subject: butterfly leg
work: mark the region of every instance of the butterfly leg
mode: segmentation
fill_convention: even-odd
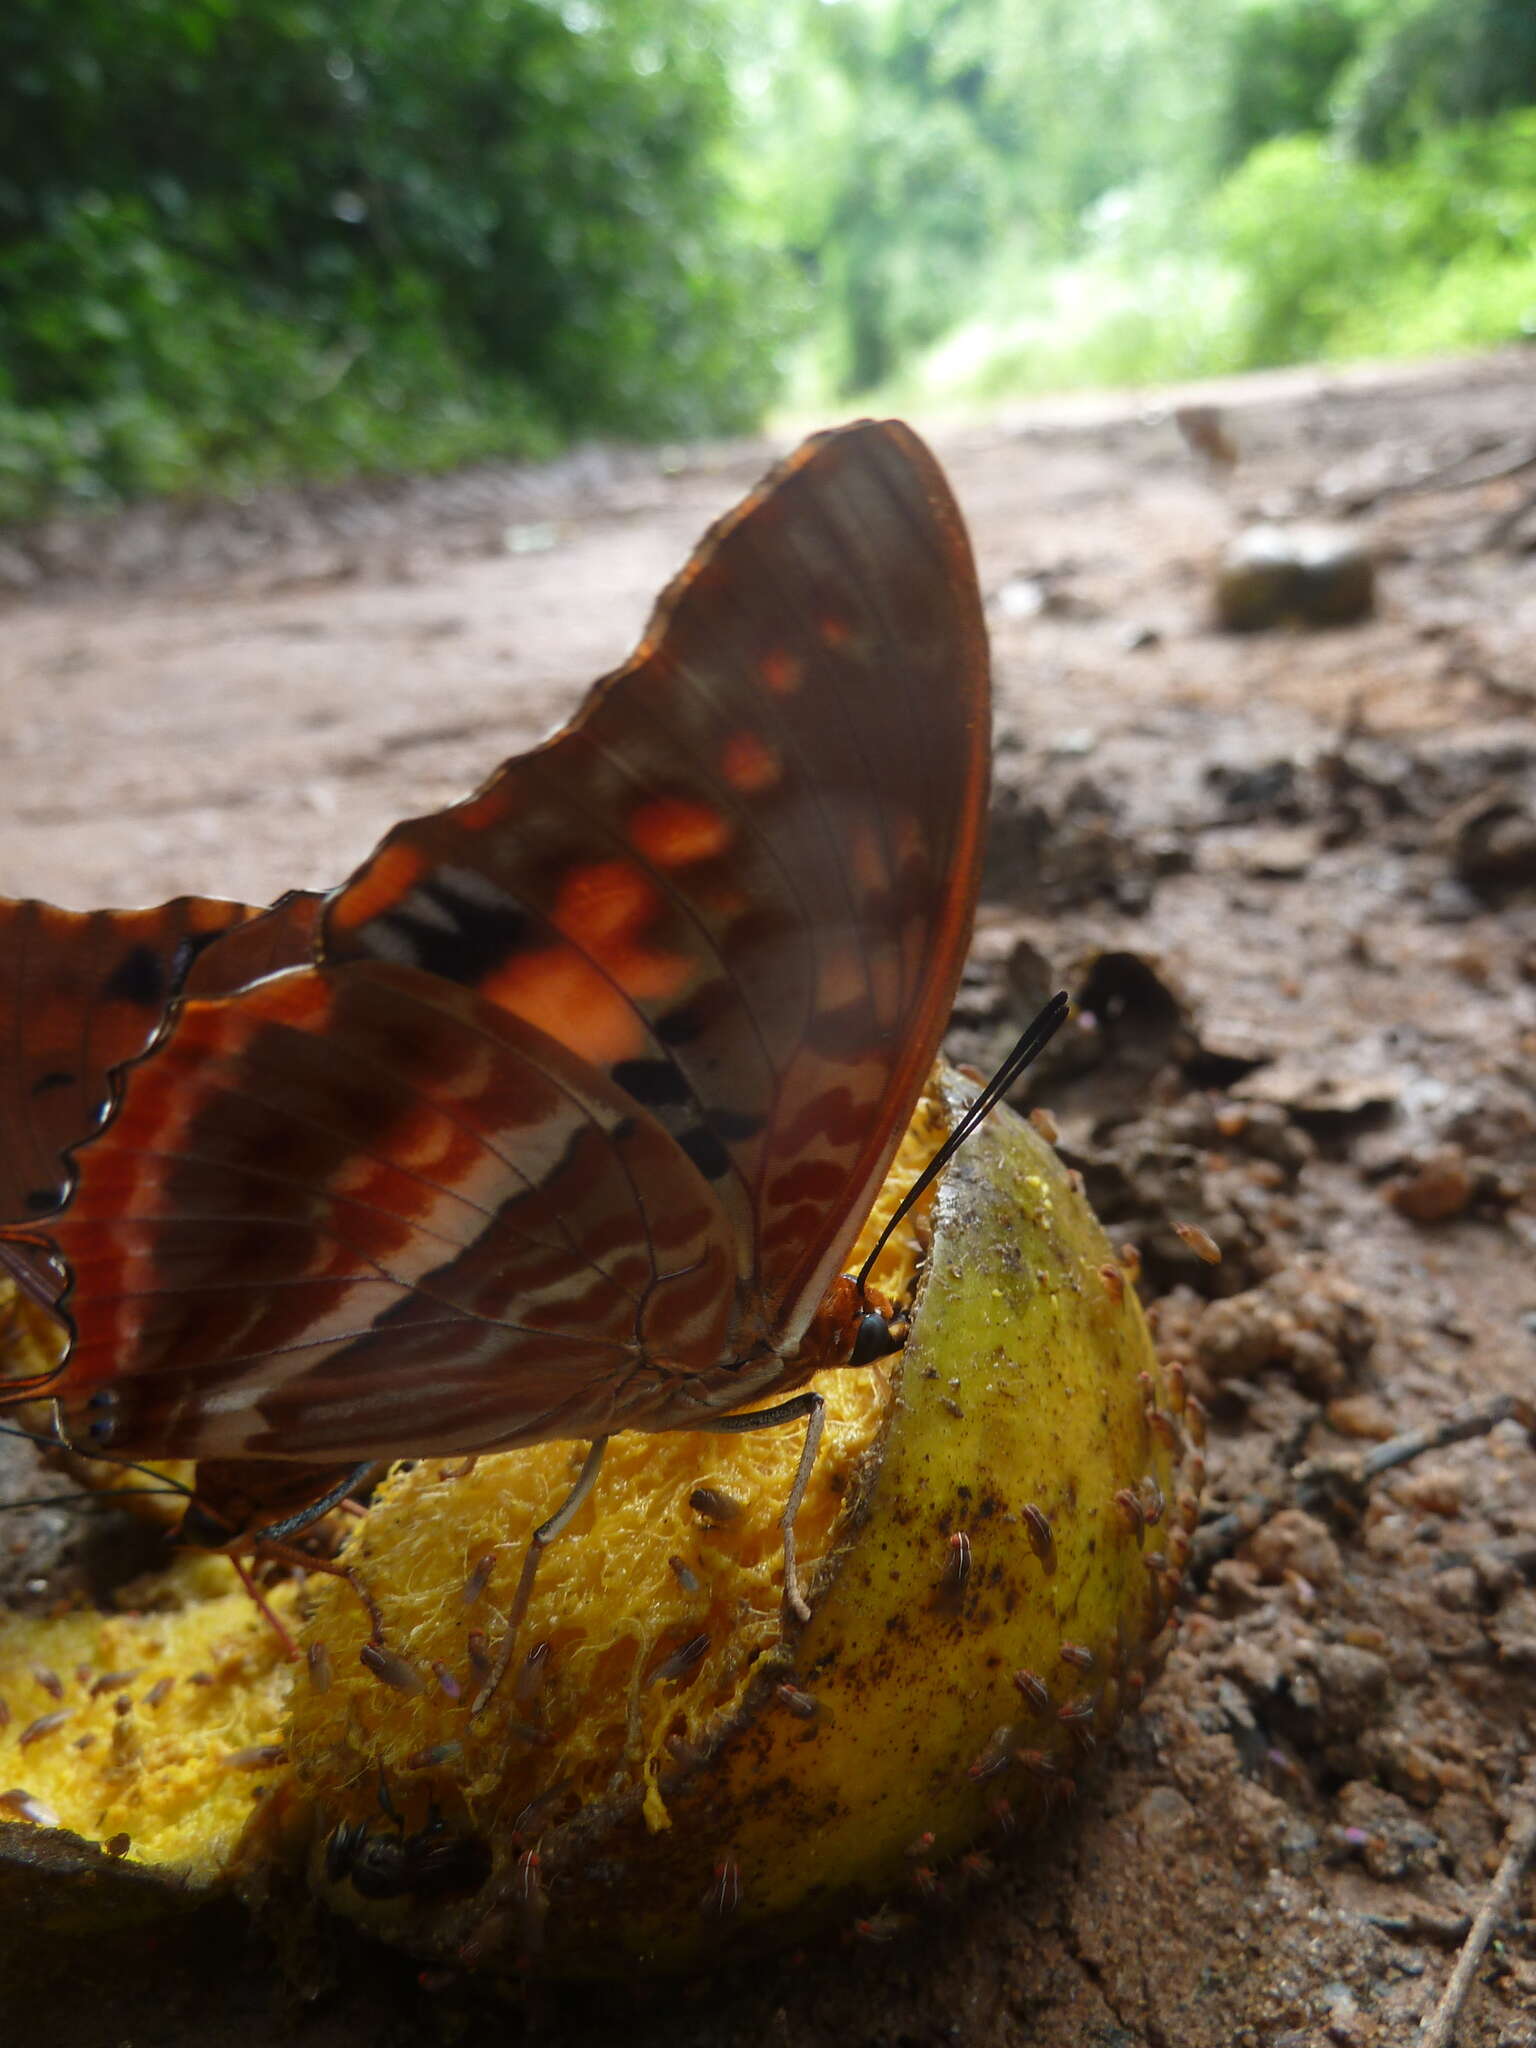
[[[784,1608],[803,1621],[810,1620],[810,1609],[801,1588],[796,1556],[795,1523],[815,1464],[825,1426],[825,1398],[811,1390],[772,1407],[739,1415],[719,1417],[693,1426],[702,1434],[743,1434],[800,1420],[806,1421],[805,1437],[791,1487],[779,1520],[784,1556]]]
[[[528,1544],[518,1584],[496,1656],[481,1688],[470,1706],[470,1718],[475,1718],[484,1710],[504,1679],[510,1666],[544,1550],[564,1532],[594,1487],[608,1442],[607,1435],[593,1438],[574,1486],[554,1514],[536,1528]]]
[[[290,1662],[298,1662],[299,1654],[297,1645],[285,1624],[270,1605],[252,1573],[243,1560],[231,1553],[229,1561],[243,1589],[276,1635],[284,1658]]]
[[[234,1553],[235,1544],[255,1557],[290,1564],[306,1572],[320,1572],[346,1579],[366,1610],[374,1642],[383,1642],[383,1621],[378,1605],[354,1567],[293,1548],[285,1539],[301,1533],[340,1505],[379,1468],[376,1460],[357,1464],[322,1495],[289,1514],[255,1528],[233,1531],[220,1521],[218,1508],[207,1508],[194,1499],[182,1521],[178,1539],[196,1546],[224,1550],[246,1589],[277,1632],[290,1661],[298,1654],[289,1634],[257,1590],[251,1574]]]

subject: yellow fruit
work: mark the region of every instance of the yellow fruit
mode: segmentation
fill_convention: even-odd
[[[324,1640],[335,1682],[295,1700],[292,1739],[298,1779],[315,1806],[314,1877],[329,1904],[389,1937],[440,1959],[595,1975],[689,1967],[943,1884],[946,1863],[984,1834],[1029,1824],[1059,1798],[1156,1665],[1198,1503],[1180,1390],[1159,1371],[1135,1295],[1067,1171],[1036,1132],[1005,1112],[994,1117],[943,1179],[910,1340],[888,1375],[847,1371],[819,1382],[834,1411],[798,1532],[811,1586],[812,1619],[780,1632],[778,1517],[800,1436],[619,1438],[592,1501],[546,1557],[508,1681],[482,1716],[473,1715],[479,1628],[491,1646],[531,1528],[567,1491],[579,1457],[570,1445],[504,1455],[453,1478],[435,1461],[392,1478],[351,1555],[383,1609],[392,1661],[382,1672],[358,1665],[367,1622],[340,1585],[320,1589],[310,1633]],[[950,1076],[919,1118],[918,1150],[929,1153],[964,1087]]]
[[[953,1881],[954,1859],[980,1840],[1028,1827],[1061,1798],[1158,1663],[1196,1509],[1201,1463],[1179,1383],[1158,1368],[1133,1290],[1067,1171],[1036,1132],[1003,1111],[971,1142],[878,1278],[898,1293],[931,1236],[906,1350],[883,1367],[824,1375],[829,1425],[797,1529],[812,1618],[782,1627],[779,1518],[802,1433],[615,1438],[594,1496],[546,1556],[507,1679],[481,1715],[471,1711],[533,1527],[569,1490],[583,1447],[557,1444],[482,1459],[464,1476],[435,1460],[392,1473],[348,1550],[385,1618],[385,1651],[368,1647],[368,1617],[344,1583],[311,1580],[302,1597],[308,1653],[285,1708],[277,1639],[187,1572],[228,1573],[214,1560],[167,1580],[188,1639],[154,1616],[161,1659],[135,1683],[134,1723],[194,1693],[189,1671],[234,1629],[207,1725],[182,1722],[104,1797],[99,1739],[43,1778],[45,1734],[28,1747],[42,1807],[83,1836],[130,1835],[123,1859],[93,1871],[104,1904],[138,1858],[199,1891],[301,1860],[326,1903],[388,1939],[447,1962],[579,1976],[687,1968],[877,1909],[887,1922]],[[78,1633],[126,1623],[80,1615],[9,1626],[12,1671],[116,1655]],[[924,1104],[882,1202],[885,1214],[969,1091],[947,1073]],[[264,1747],[287,1757],[259,1770],[259,1799],[241,1757]],[[136,1694],[174,1671],[179,1682],[150,1710]]]

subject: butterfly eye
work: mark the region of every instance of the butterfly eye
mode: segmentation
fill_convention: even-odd
[[[906,1338],[907,1324],[903,1318],[887,1316],[876,1310],[868,1310],[861,1317],[848,1363],[853,1366],[869,1364],[898,1350]]]

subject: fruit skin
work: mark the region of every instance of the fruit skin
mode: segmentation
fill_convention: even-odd
[[[652,1832],[637,1783],[538,1833],[492,1834],[492,1876],[469,1897],[368,1899],[324,1875],[325,1788],[306,1772],[319,1801],[312,1868],[327,1903],[426,1956],[474,1966],[593,1978],[696,1968],[795,1938],[893,1899],[900,1911],[946,1883],[945,1863],[989,1832],[1028,1826],[1073,1792],[1077,1772],[1160,1664],[1202,1480],[1198,1411],[1157,1363],[1135,1293],[1067,1169],[1034,1130],[1005,1110],[994,1115],[946,1174],[937,1195],[931,1260],[899,1369],[897,1399],[858,1480],[837,1547],[813,1582],[811,1618],[758,1663],[737,1709],[706,1747],[660,1781],[671,1826]],[[425,1784],[429,1797],[465,1812],[451,1774]],[[955,1113],[971,1091],[950,1074],[943,1085]]]

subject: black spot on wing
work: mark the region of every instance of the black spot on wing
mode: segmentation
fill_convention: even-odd
[[[59,1206],[64,1190],[62,1183],[48,1189],[35,1189],[28,1191],[24,1198],[25,1206],[29,1214],[42,1215],[52,1212]]]
[[[30,1092],[35,1096],[41,1096],[61,1088],[74,1085],[77,1077],[73,1073],[63,1070],[51,1070],[33,1079]]]
[[[693,1098],[692,1091],[682,1073],[671,1061],[634,1058],[618,1062],[611,1070],[613,1081],[646,1107],[655,1110],[690,1102]]]
[[[161,960],[152,947],[140,944],[129,951],[108,976],[102,991],[105,1001],[124,1002],[146,1009],[157,1009],[163,1005],[168,991],[166,970]]]
[[[696,1126],[678,1134],[678,1144],[707,1180],[716,1181],[725,1178],[731,1169],[731,1159],[726,1145],[712,1128]]]
[[[461,985],[473,987],[492,975],[508,958],[529,944],[533,921],[511,901],[477,902],[456,888],[451,877],[438,875],[415,886],[400,907],[377,920],[387,935],[387,945],[377,949]]]
[[[681,1048],[695,1042],[708,1027],[710,1020],[703,1006],[696,1003],[685,1003],[663,1013],[654,1021],[652,1027],[657,1038],[668,1047]]]

